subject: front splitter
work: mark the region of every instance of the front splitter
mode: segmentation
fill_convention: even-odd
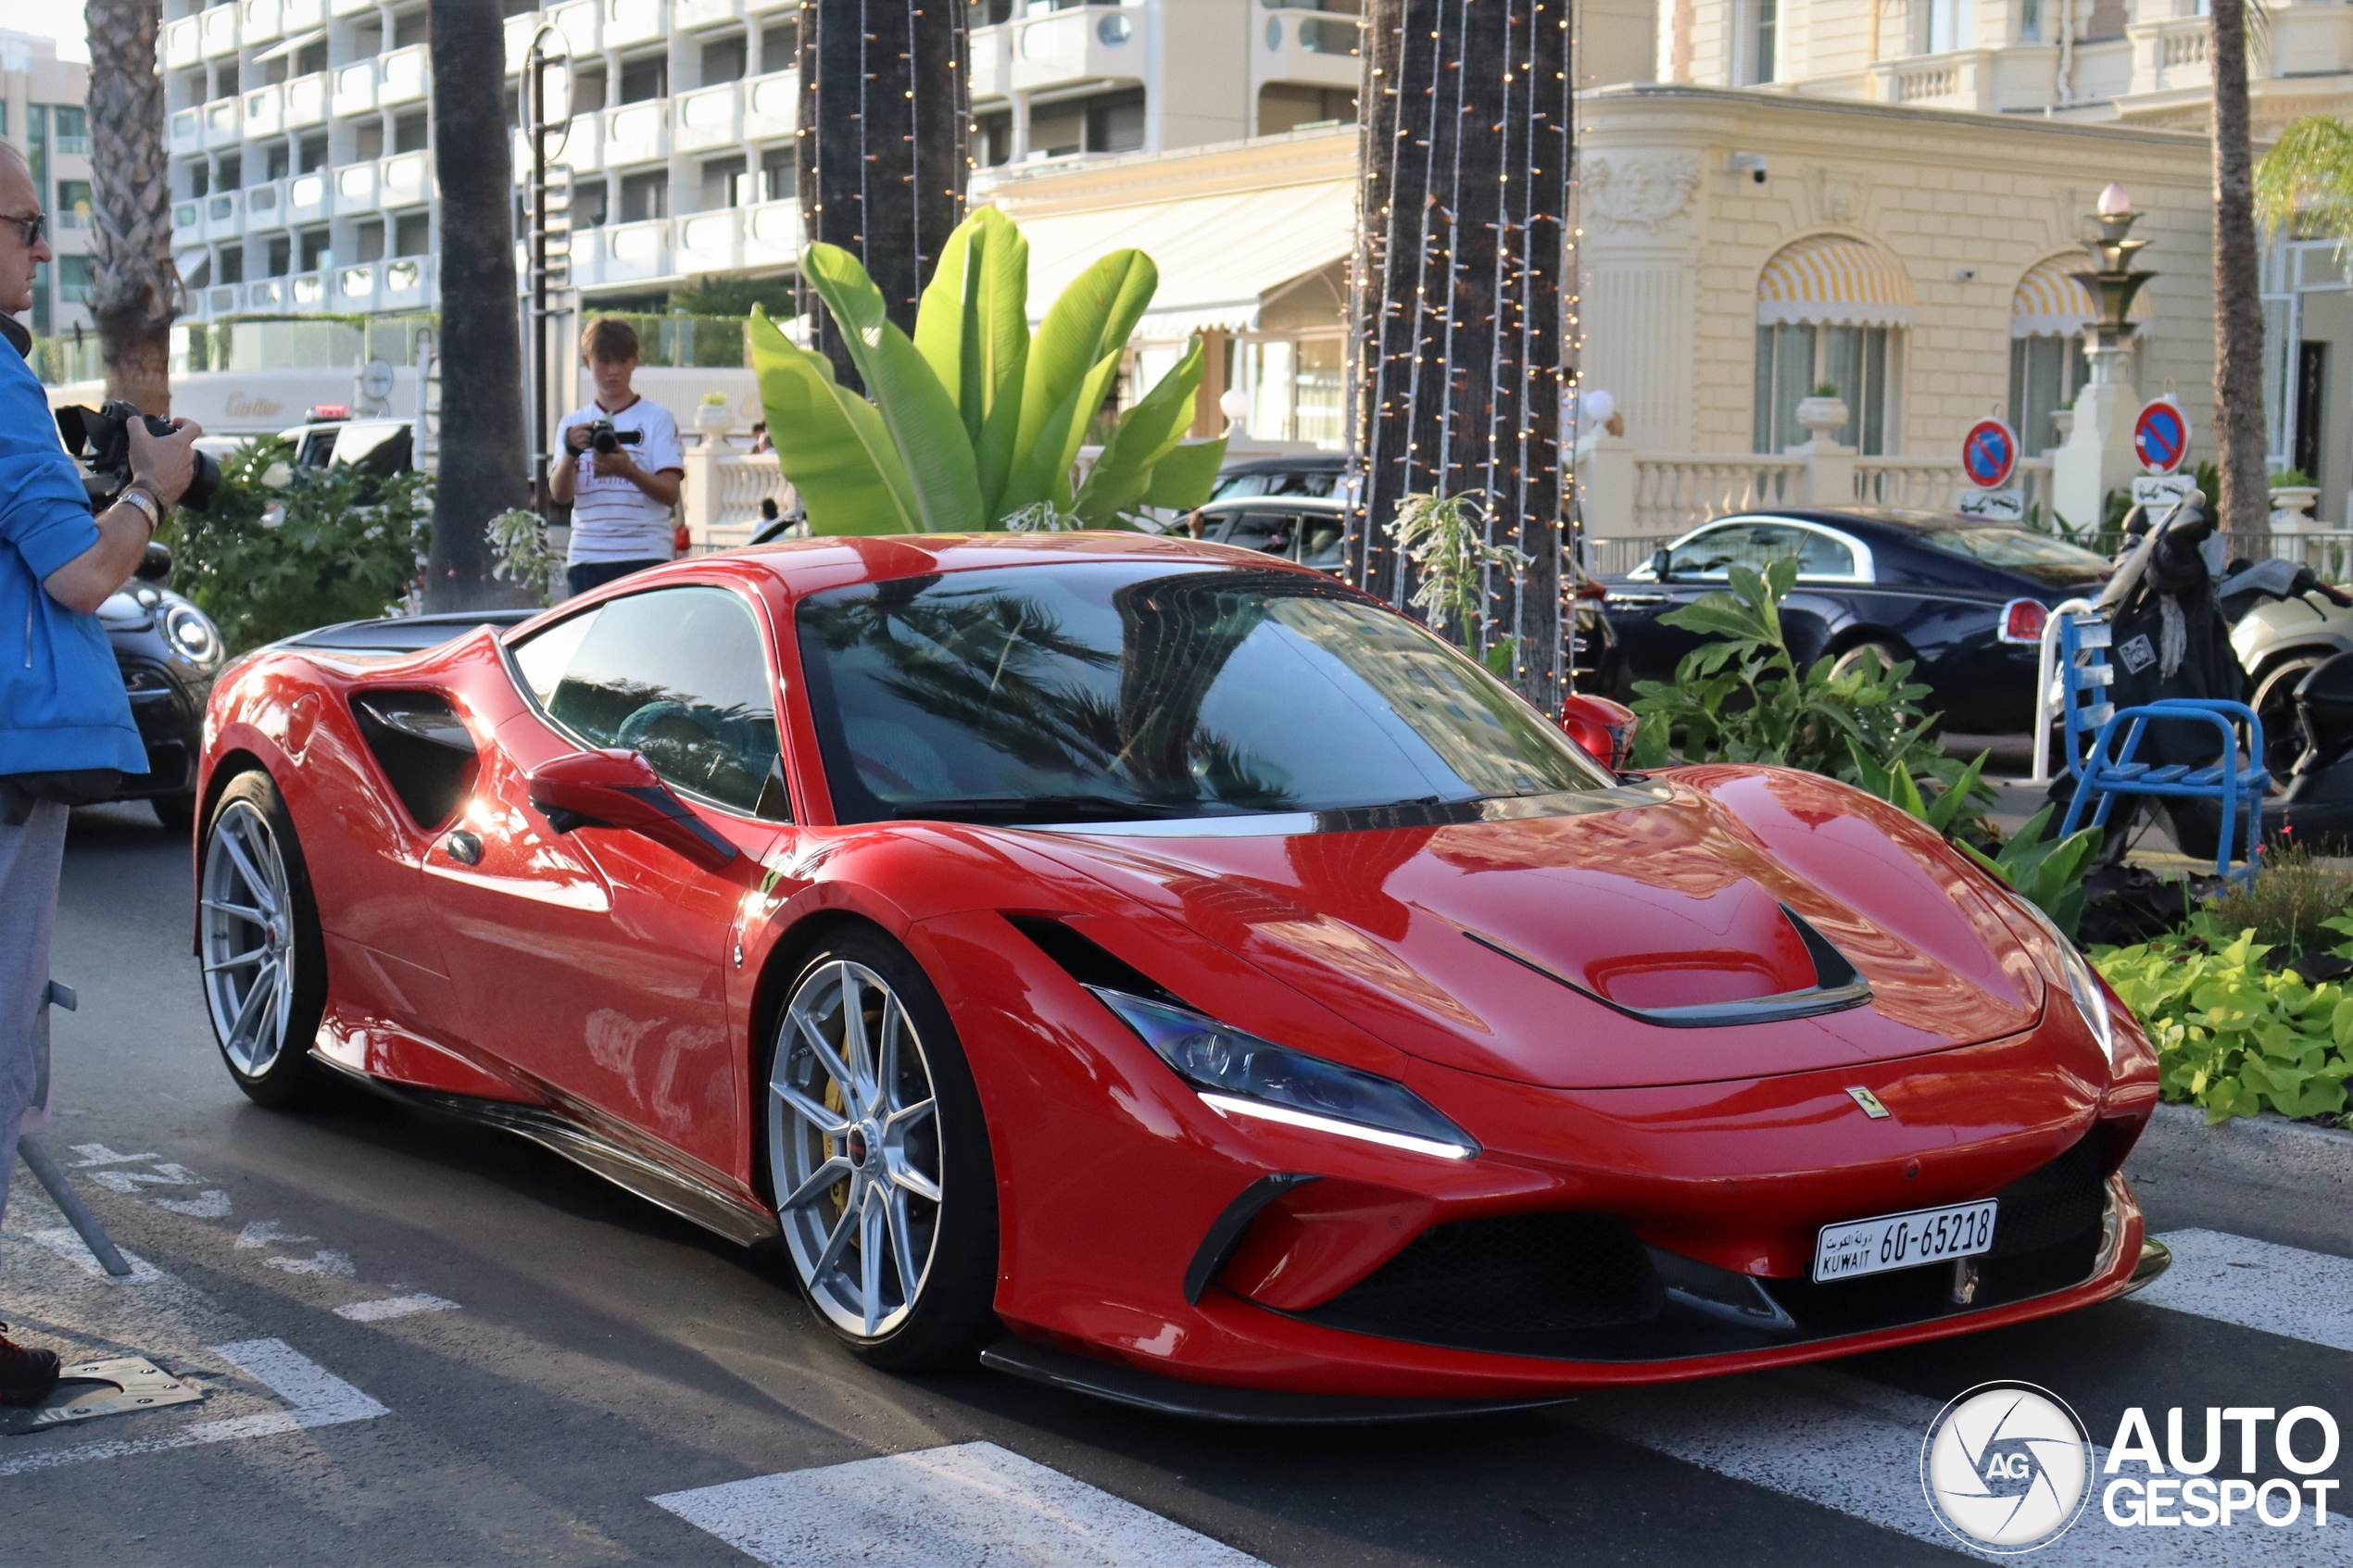
[[[1197,1383],[1166,1377],[1133,1367],[1091,1359],[1017,1337],[1008,1337],[982,1351],[983,1365],[1038,1383],[1140,1410],[1197,1420],[1269,1426],[1365,1425],[1478,1416],[1569,1403],[1574,1395],[1547,1394],[1499,1399],[1461,1399],[1372,1397],[1276,1391]]]

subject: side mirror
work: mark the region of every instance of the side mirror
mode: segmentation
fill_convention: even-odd
[[[145,546],[144,557],[134,571],[135,578],[144,582],[161,583],[168,579],[172,568],[173,558],[168,546],[151,540]]]
[[[1649,562],[1655,580],[1663,583],[1672,581],[1671,565],[1671,551],[1667,547],[1663,546],[1655,551]]]
[[[1558,721],[1561,729],[1578,745],[1614,773],[1626,771],[1639,721],[1631,709],[1610,699],[1576,693],[1565,698]]]
[[[550,761],[527,774],[528,798],[560,834],[584,827],[601,827],[635,833],[661,844],[707,870],[722,870],[737,857],[737,849],[698,819],[674,794],[638,753],[626,750],[608,749],[577,753]]]

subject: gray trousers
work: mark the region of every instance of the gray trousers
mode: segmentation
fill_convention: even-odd
[[[0,820],[0,1217],[4,1217],[24,1113],[41,1108],[36,1099],[47,1080],[47,1063],[35,1058],[35,1023],[47,994],[50,951],[69,808],[55,802],[35,802],[26,822],[16,826]]]

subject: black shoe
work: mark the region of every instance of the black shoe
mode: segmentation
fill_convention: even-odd
[[[5,1336],[6,1323],[0,1323],[0,1405],[36,1405],[52,1391],[59,1380],[61,1361],[56,1351],[21,1347]]]

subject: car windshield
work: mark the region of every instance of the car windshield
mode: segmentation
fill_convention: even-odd
[[[922,818],[1020,823],[1189,818],[1435,804],[1605,788],[1615,782],[1550,723],[1461,653],[1415,623],[1321,578],[1284,571],[1116,562],[972,571],[840,588],[812,595],[797,608],[798,634],[836,814],[842,822]]]
[[[1214,500],[1267,496],[1299,496],[1329,497],[1337,494],[1341,475],[1338,467],[1303,470],[1227,473],[1217,477],[1210,499]]]
[[[1929,530],[1919,537],[1932,548],[2020,573],[2053,584],[2070,584],[2106,577],[2111,570],[2109,561],[2091,551],[2049,536],[2018,529],[1995,527],[1964,527]]]

